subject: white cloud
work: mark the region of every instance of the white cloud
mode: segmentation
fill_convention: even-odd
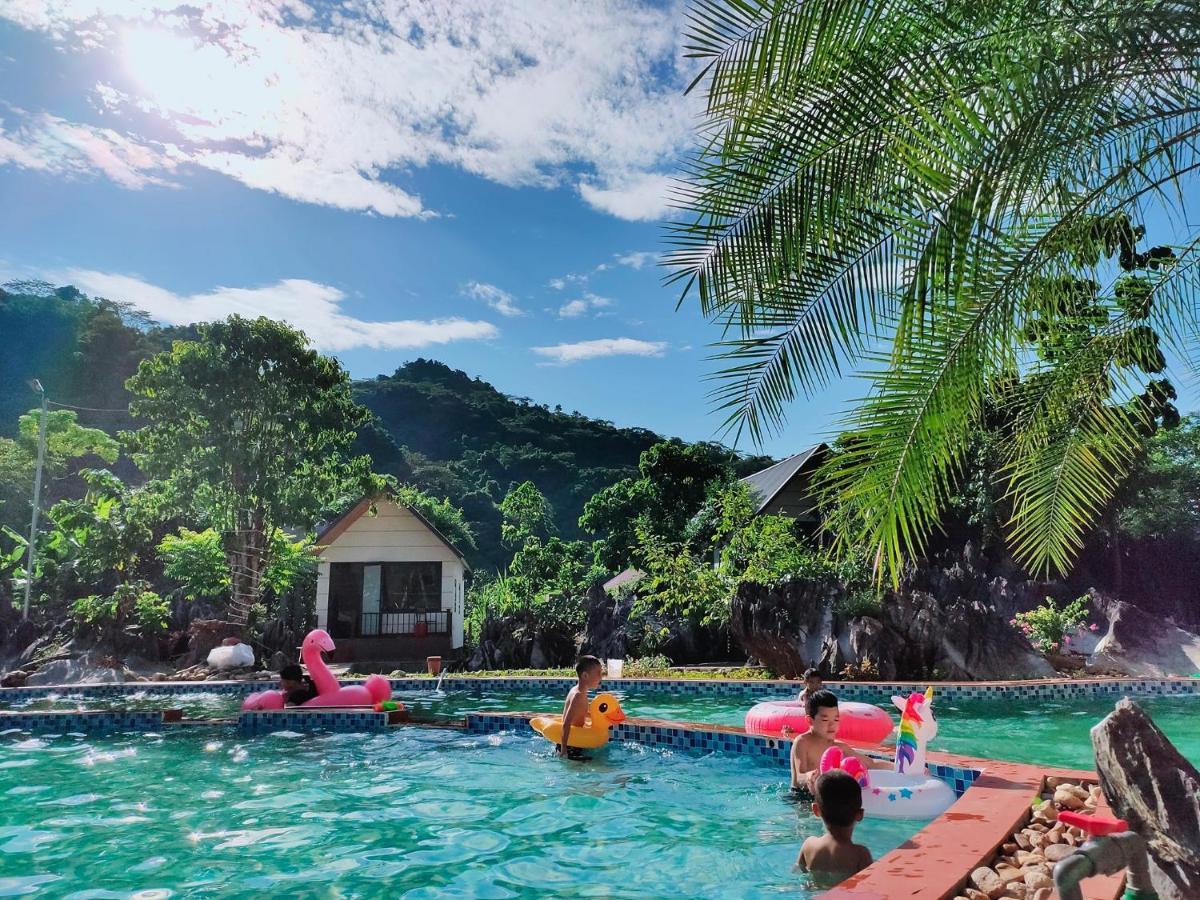
[[[569,302],[560,307],[558,312],[559,318],[573,318],[581,316],[587,311],[588,305],[586,301],[581,299],[577,299]]]
[[[454,3],[335,4],[317,9],[304,0],[245,0],[239,3],[178,4],[175,0],[57,0],[53,3],[12,0],[0,6],[0,17],[47,35],[65,50],[90,49],[106,72],[105,83],[76,85],[79,95],[92,91],[107,123],[121,122],[124,138],[137,147],[164,136],[179,151],[173,162],[215,169],[248,185],[306,202],[400,217],[430,214],[405,181],[417,167],[445,164],[510,186],[575,186],[586,203],[616,216],[644,220],[661,214],[665,171],[688,144],[702,99],[681,94],[694,66],[679,54],[684,17],[678,4],[652,5],[633,1],[459,0]]]
[[[566,286],[566,278],[554,278],[548,283],[551,288],[555,290],[563,290]]]
[[[511,317],[524,315],[524,311],[515,305],[514,297],[508,292],[494,285],[471,281],[463,289],[463,293],[468,296],[484,302],[490,307],[503,315]]]
[[[649,221],[660,219],[669,210],[668,193],[672,180],[669,175],[651,172],[630,174],[598,184],[587,180],[580,181],[578,187],[581,197],[590,205],[599,210],[623,219]]]
[[[634,251],[616,257],[617,264],[637,270],[642,269],[645,265],[654,263],[658,259],[659,253],[652,251]]]
[[[498,335],[498,329],[487,321],[471,321],[456,317],[430,320],[369,321],[349,316],[340,308],[346,296],[337,287],[302,279],[287,279],[259,288],[216,287],[207,293],[180,295],[136,277],[84,269],[72,269],[58,275],[59,283],[72,283],[89,294],[130,302],[159,322],[176,325],[215,320],[234,314],[250,317],[264,316],[284,321],[304,331],[318,348],[329,352],[357,348],[384,349],[413,349],[465,340],[489,339]]]
[[[613,300],[590,293],[584,294],[581,298],[575,299],[561,306],[558,311],[558,317],[563,318],[578,318],[588,312],[613,306]]]
[[[549,359],[555,364],[564,365],[594,359],[615,356],[661,357],[669,345],[665,342],[654,342],[630,338],[609,338],[570,343],[561,343],[553,346],[533,347],[533,352]]]
[[[138,142],[110,129],[72,123],[55,116],[41,114],[16,127],[8,126],[0,119],[0,163],[66,176],[77,176],[98,172],[125,188],[136,190],[151,184],[169,185],[161,175],[175,168],[174,148],[148,142]]]

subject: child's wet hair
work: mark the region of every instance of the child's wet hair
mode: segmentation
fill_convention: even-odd
[[[803,674],[803,678],[804,682],[815,678],[821,681],[822,677],[820,671],[816,668],[808,668]]]
[[[845,827],[851,825],[862,808],[862,789],[856,779],[848,773],[840,769],[832,769],[818,776],[815,786],[815,797],[822,820],[830,827]]]
[[[602,668],[602,663],[597,657],[589,655],[584,655],[579,657],[576,667],[577,675],[581,676],[585,673],[594,669]]]
[[[297,681],[298,682],[303,680],[303,672],[300,666],[296,664],[290,664],[281,668],[279,672],[279,676],[281,680]]]
[[[837,697],[829,690],[822,689],[815,692],[807,697],[805,711],[810,721],[815,719],[819,710],[823,708],[838,708],[838,702]]]

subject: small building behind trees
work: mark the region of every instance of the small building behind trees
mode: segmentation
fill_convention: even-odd
[[[319,561],[316,603],[317,626],[328,631],[336,643],[335,661],[353,662],[358,669],[423,668],[426,656],[447,654],[462,647],[465,581],[469,568],[465,557],[424,515],[389,496],[366,497],[321,531],[317,538]]]
[[[828,456],[829,446],[823,443],[809,448],[802,452],[786,458],[776,464],[740,479],[749,489],[756,502],[755,515],[782,515],[792,517],[806,531],[815,531],[820,524],[817,500],[813,487],[813,478],[816,471]]]

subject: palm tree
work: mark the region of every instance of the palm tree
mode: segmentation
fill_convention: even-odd
[[[1198,233],[1143,277],[1142,301],[1132,311],[1112,302],[1100,327],[1051,361],[1036,358],[1023,336],[1034,319],[1051,332],[1071,316],[1070,284],[1083,275],[1107,286],[1099,295],[1118,298],[1124,276],[1108,260],[1149,204],[1178,212],[1191,174],[1200,166],[1200,8],[1195,1],[1123,0],[695,0],[689,14],[687,53],[702,63],[691,89],[705,91],[708,116],[676,197],[682,216],[669,229],[671,279],[723,330],[714,397],[730,428],[759,438],[781,426],[787,404],[850,371],[869,377],[870,389],[843,424],[852,436],[824,473],[841,544],[870,547],[881,575],[897,579],[905,561],[924,547],[962,470],[964,455],[990,404],[1007,405],[1003,476],[1013,512],[1007,535],[1018,558],[1032,570],[1065,569],[1135,458],[1152,412],[1136,400],[1145,386],[1137,368],[1155,331],[1180,344],[1192,327]]]

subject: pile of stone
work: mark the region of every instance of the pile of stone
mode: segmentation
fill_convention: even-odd
[[[199,664],[176,671],[172,674],[155,675],[153,681],[185,681],[190,682],[234,680],[239,681],[251,681],[268,680],[276,676],[271,673],[252,667],[244,667],[219,670],[211,668],[203,664]]]
[[[979,867],[971,873],[966,886],[954,900],[998,900],[1003,897],[1015,900],[1050,900],[1054,896],[1052,875],[1055,864],[1067,856],[1089,839],[1083,831],[1058,821],[1058,813],[1065,810],[1094,814],[1101,796],[1100,788],[1049,776],[1046,782],[1046,791],[1041,795],[1042,803],[1035,808],[1029,822],[1013,833],[991,865]]]

